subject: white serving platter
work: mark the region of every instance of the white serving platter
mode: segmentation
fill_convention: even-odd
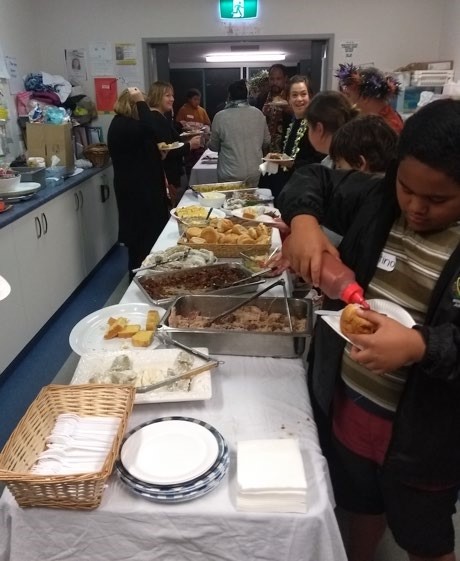
[[[181,349],[152,349],[147,350],[131,350],[112,352],[102,352],[82,355],[80,359],[70,384],[86,384],[95,373],[103,372],[109,369],[115,358],[123,354],[128,356],[132,363],[134,370],[141,370],[154,365],[159,369],[164,371],[172,366]],[[153,391],[144,393],[136,393],[134,404],[151,403],[175,402],[207,400],[212,397],[211,371],[206,371],[191,378],[188,391],[182,391],[178,390],[170,391],[163,387]],[[193,369],[204,363],[200,358],[194,357]],[[196,349],[207,354],[207,348],[200,347]]]

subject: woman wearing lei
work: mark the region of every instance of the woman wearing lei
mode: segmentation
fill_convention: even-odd
[[[403,127],[403,121],[401,117],[390,105],[389,101],[400,93],[400,84],[393,76],[384,74],[378,69],[373,67],[361,68],[351,64],[340,64],[334,76],[339,79],[339,88],[349,99],[351,103],[356,104],[362,115],[379,115],[399,134]]]
[[[293,114],[293,118],[288,126],[284,136],[283,147],[283,153],[294,160],[289,162],[285,162],[279,165],[278,173],[263,177],[261,181],[261,186],[270,188],[275,199],[275,204],[277,197],[292,174],[294,170],[304,165],[314,163],[320,163],[324,156],[315,151],[308,138],[308,125],[305,117],[305,113],[311,98],[313,94],[311,88],[308,78],[304,76],[296,75],[289,80],[287,91],[287,96],[288,102]]]

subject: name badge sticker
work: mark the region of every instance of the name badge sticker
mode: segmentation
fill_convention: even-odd
[[[388,272],[392,272],[395,268],[396,264],[396,256],[384,251],[382,251],[378,261],[377,268]]]

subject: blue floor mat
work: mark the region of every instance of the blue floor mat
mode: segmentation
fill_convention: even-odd
[[[28,407],[43,386],[50,384],[72,352],[68,340],[70,332],[76,323],[91,312],[102,308],[128,271],[127,249],[116,245],[77,290],[66,302],[0,377],[0,450]]]

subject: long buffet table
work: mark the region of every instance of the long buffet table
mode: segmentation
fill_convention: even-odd
[[[209,158],[217,158],[219,153],[206,149],[200,158],[192,168],[189,181],[190,185],[215,183],[218,181],[217,176],[217,163],[214,161],[208,161]]]
[[[230,470],[220,485],[211,493],[195,501],[170,505],[160,505],[135,496],[113,474],[104,495],[101,506],[93,511],[71,511],[36,508],[20,509],[7,490],[0,499],[0,561],[28,561],[68,559],[83,561],[117,561],[130,559],[138,561],[216,561],[243,561],[259,559],[269,561],[347,561],[333,509],[333,501],[326,464],[320,450],[306,387],[304,366],[301,359],[286,359],[221,356],[225,363],[212,373],[212,399],[201,402],[166,403],[135,406],[129,422],[129,429],[151,418],[168,415],[184,415],[199,418],[215,426],[227,440],[230,450]],[[236,445],[239,440],[278,438],[299,438],[308,483],[308,509],[306,514],[243,513],[236,510]],[[177,225],[170,220],[154,249],[163,249],[174,244],[178,236]],[[132,282],[121,303],[146,301],[139,289]],[[194,203],[192,195],[186,194],[181,204]]]

